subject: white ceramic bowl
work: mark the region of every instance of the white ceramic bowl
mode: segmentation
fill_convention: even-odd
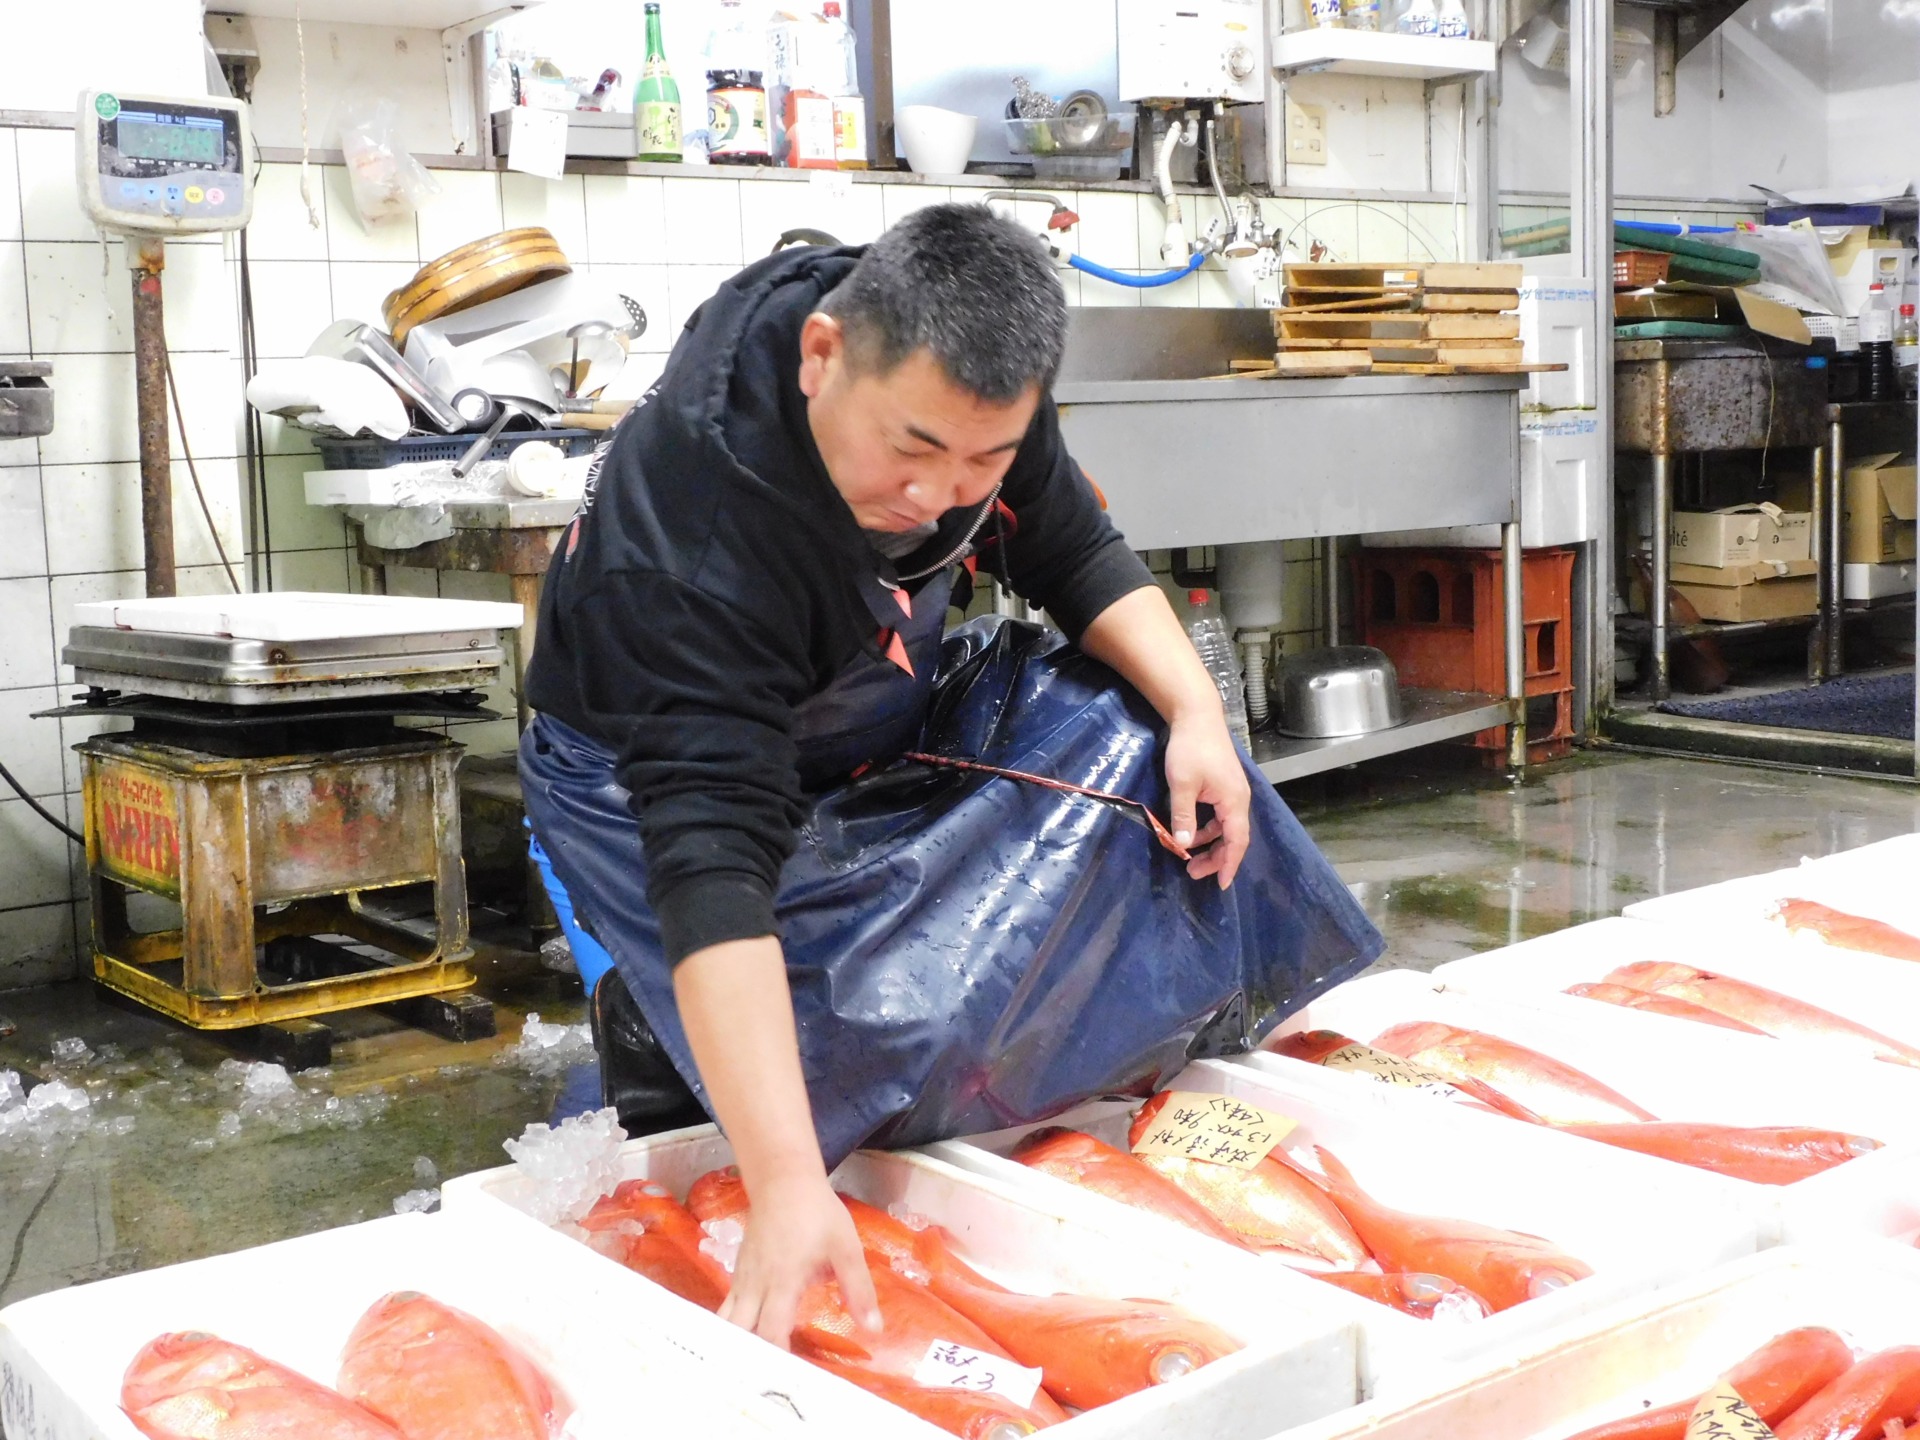
[[[910,168],[919,173],[937,175],[955,175],[964,173],[973,144],[978,123],[976,116],[927,105],[908,105],[896,112],[896,133]]]

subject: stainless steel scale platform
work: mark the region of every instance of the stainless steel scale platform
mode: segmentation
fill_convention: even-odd
[[[403,718],[492,718],[472,692],[495,681],[507,655],[499,631],[519,625],[519,605],[390,597],[269,594],[80,605],[63,654],[87,695],[51,714],[130,719],[132,728],[81,743],[95,979],[109,990],[202,1030],[277,1027],[298,1063],[325,1063],[326,1031],[313,1017],[369,1004],[400,1005],[405,1018],[462,1039],[493,1033],[491,1005],[473,995],[455,769],[460,747],[440,733],[396,724]],[[367,901],[407,885],[430,889],[431,922],[398,922]],[[159,909],[160,921],[139,929],[134,912]]]

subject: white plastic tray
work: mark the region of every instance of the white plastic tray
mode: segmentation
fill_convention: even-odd
[[[790,1409],[678,1345],[673,1311],[606,1282],[591,1252],[558,1236],[525,1244],[453,1216],[399,1216],[37,1296],[0,1310],[0,1424],[13,1440],[141,1440],[118,1406],[122,1376],[140,1347],[163,1332],[202,1330],[251,1348],[324,1384],[334,1383],[342,1348],[363,1311],[387,1292],[416,1288],[495,1326],[547,1372],[574,1405],[573,1440],[611,1440],[632,1435],[635,1397],[644,1395],[650,1433],[735,1437],[789,1435],[800,1429]],[[859,1394],[842,1418],[861,1426],[890,1408]],[[790,1356],[777,1355],[789,1373],[810,1368]]]
[[[1286,1143],[1290,1149],[1321,1143],[1350,1167],[1363,1187],[1387,1205],[1497,1225],[1546,1237],[1593,1268],[1591,1278],[1477,1323],[1435,1326],[1313,1281],[1303,1281],[1351,1303],[1364,1329],[1363,1382],[1367,1395],[1417,1393],[1439,1371],[1633,1294],[1642,1294],[1756,1249],[1755,1220],[1729,1201],[1725,1187],[1683,1168],[1437,1102],[1417,1107],[1302,1065],[1299,1074],[1264,1074],[1240,1064],[1206,1061],[1190,1067],[1171,1087],[1235,1095],[1300,1121]],[[1030,1126],[931,1146],[928,1152],[1011,1185],[1023,1185],[1094,1224],[1130,1227],[1143,1238],[1186,1229],[1004,1159]],[[1124,1147],[1128,1103],[1096,1102],[1055,1121]],[[1235,1256],[1246,1286],[1274,1293],[1278,1281],[1252,1278],[1260,1266],[1287,1278],[1283,1263],[1199,1240]]]
[[[1920,834],[1909,834],[1802,862],[1797,866],[1634,902],[1623,910],[1625,917],[1685,925],[1745,939],[1757,928],[1785,938],[1790,933],[1770,915],[1781,900],[1791,898],[1813,899],[1842,911],[1878,919],[1920,937],[1920,887],[1913,882],[1920,873]],[[1826,951],[1831,948],[1803,931],[1790,938]]]
[[[1877,957],[1809,942],[1794,943],[1769,934],[1751,935],[1751,943],[1734,943],[1697,928],[1625,919],[1606,919],[1442,965],[1432,972],[1434,979],[1459,990],[1526,995],[1561,992],[1573,984],[1599,981],[1613,968],[1638,961],[1674,961],[1746,981],[1798,998],[1912,1046],[1920,1046],[1920,963]],[[1816,1049],[1813,1041],[1776,1042]],[[1619,1009],[1600,1002],[1582,1001],[1602,1009]]]
[[[1558,1440],[1591,1426],[1703,1392],[1719,1375],[1779,1333],[1818,1324],[1840,1331],[1858,1350],[1920,1343],[1920,1252],[1884,1242],[1820,1249],[1787,1247],[1729,1265],[1654,1298],[1609,1308],[1549,1337],[1525,1341],[1451,1377],[1445,1388],[1409,1403],[1379,1402],[1286,1433],[1283,1440]]]
[[[393,636],[495,628],[514,629],[523,623],[522,606],[502,602],[304,592],[265,592],[203,597],[193,596],[89,602],[76,605],[72,624],[176,634],[206,635],[269,641],[296,641]]]
[[[858,1152],[833,1174],[836,1188],[883,1209],[899,1204],[935,1220],[954,1234],[966,1259],[991,1278],[1026,1292],[1157,1298],[1176,1302],[1246,1342],[1247,1348],[1186,1378],[1089,1411],[1050,1431],[1066,1440],[1139,1440],[1179,1433],[1225,1440],[1249,1440],[1350,1407],[1359,1399],[1358,1333],[1350,1298],[1315,1282],[1288,1275],[1251,1287],[1235,1252],[1181,1231],[1143,1249],[1130,1243],[1131,1231],[1104,1232],[1023,1187],[1008,1187],[917,1153]],[[524,1209],[532,1187],[512,1166],[449,1180],[441,1194],[447,1213],[486,1223],[508,1244],[531,1230],[573,1248],[604,1273],[610,1294],[625,1289],[677,1310],[676,1340],[691,1353],[721,1363],[750,1391],[774,1387],[762,1374],[774,1360],[785,1361],[778,1384],[805,1410],[816,1395],[845,1391],[870,1400],[845,1381],[809,1366],[804,1385],[788,1376],[792,1358],[535,1221]],[[651,1178],[683,1196],[694,1178],[732,1161],[731,1148],[711,1125],[628,1142],[622,1154],[622,1179]],[[889,1405],[887,1417],[848,1435],[922,1437],[941,1433]]]
[[[1839,1234],[1901,1236],[1920,1228],[1920,1072],[1873,1061],[1832,1058],[1809,1048],[1544,991],[1514,998],[1491,988],[1463,991],[1434,976],[1397,970],[1340,985],[1283,1023],[1279,1034],[1327,1027],[1366,1044],[1397,1022],[1431,1020],[1492,1033],[1573,1065],[1661,1118],[1748,1126],[1808,1125],[1868,1136],[1887,1147],[1789,1186],[1760,1185],[1658,1160],[1654,1162],[1724,1187],[1729,1201],[1755,1217],[1763,1243],[1814,1242]],[[1457,1107],[1457,1102],[1262,1052],[1239,1061],[1264,1073],[1325,1075],[1418,1106]],[[1582,1141],[1609,1154],[1631,1153]]]

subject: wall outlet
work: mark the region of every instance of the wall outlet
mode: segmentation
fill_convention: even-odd
[[[1287,162],[1291,165],[1325,165],[1329,163],[1325,107],[1301,103],[1289,97],[1286,102],[1285,129]]]

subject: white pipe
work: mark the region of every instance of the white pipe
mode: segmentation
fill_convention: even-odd
[[[1161,249],[1162,260],[1169,264],[1184,262],[1190,256],[1183,226],[1181,204],[1173,189],[1171,167],[1174,150],[1182,143],[1185,121],[1173,119],[1156,153],[1154,172],[1154,188],[1165,210],[1166,222]]]
[[[1242,664],[1246,696],[1246,707],[1250,728],[1258,728],[1266,723],[1269,713],[1269,700],[1265,673],[1270,634],[1264,631],[1239,633],[1236,637],[1242,647]]]

